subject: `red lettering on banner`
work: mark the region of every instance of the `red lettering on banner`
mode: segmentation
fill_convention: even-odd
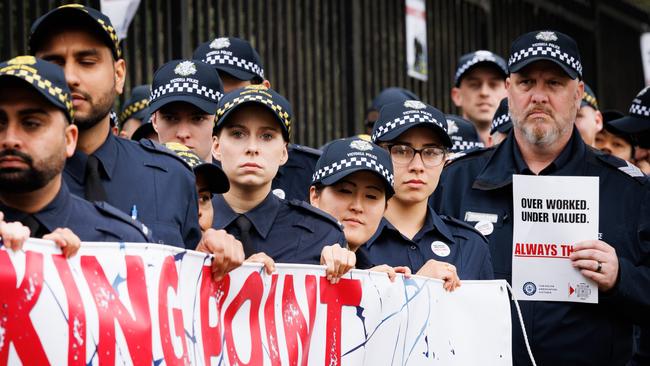
[[[102,268],[95,257],[89,256],[81,256],[80,261],[82,270],[91,291],[98,312],[99,322],[99,340],[98,351],[99,365],[114,365],[116,344],[115,337],[115,320],[119,324],[124,334],[133,364],[140,365],[152,365],[152,347],[151,324],[144,268],[142,257],[127,255],[125,259],[127,272],[126,279],[130,303],[135,316],[131,316],[129,311],[120,300],[117,293],[108,281]]]
[[[271,285],[264,309],[264,315],[267,341],[269,349],[269,355],[271,359],[271,366],[281,366],[281,361],[279,351],[276,326],[275,317],[275,296],[278,279],[278,274],[271,275]]]
[[[360,280],[341,279],[339,283],[334,285],[330,284],[325,277],[320,277],[320,302],[327,305],[326,337],[325,342],[325,365],[334,366],[340,365],[341,341],[341,314],[342,306],[359,306],[363,294]]]
[[[202,341],[205,365],[211,365],[210,358],[222,354],[221,343],[221,322],[220,318],[222,306],[228,294],[230,282],[230,278],[227,274],[221,281],[217,282],[213,280],[210,266],[204,266],[202,272],[202,279],[200,289],[200,305]],[[217,317],[217,325],[213,327],[209,325],[209,314],[212,313]],[[210,309],[209,304],[210,298],[215,298],[216,302],[216,309]]]
[[[67,366],[81,366],[85,365],[85,358],[86,324],[85,311],[80,293],[72,275],[68,262],[63,255],[53,255],[52,258],[66,293],[68,313],[68,357]]]
[[[284,329],[290,365],[298,365],[298,344],[300,344],[302,352],[301,365],[307,365],[308,359],[311,336],[313,329],[316,310],[316,294],[317,289],[315,276],[309,275],[305,277],[305,291],[307,299],[309,314],[309,324],[306,324],[305,318],[300,308],[295,295],[292,275],[286,275],[284,279],[284,285],[282,303],[284,325]]]
[[[241,291],[234,298],[226,310],[224,315],[225,329],[225,340],[229,362],[232,365],[263,365],[263,353],[259,320],[259,313],[262,294],[263,296],[263,285],[261,277],[258,272],[252,272],[241,287]],[[246,301],[250,301],[249,326],[251,341],[251,352],[249,362],[245,363],[240,359],[235,346],[232,329],[232,321],[237,312]]]
[[[9,349],[12,343],[20,359],[24,365],[46,365],[50,364],[29,315],[41,293],[43,281],[43,254],[30,251],[25,252],[25,274],[20,286],[16,289],[17,275],[6,251],[0,251],[0,305],[0,329],[4,332],[0,346],[0,364],[7,365]]]
[[[158,308],[161,342],[166,365],[189,365],[189,360],[183,322],[183,314],[181,309],[175,308],[171,309],[173,317],[175,336],[181,340],[182,346],[182,353],[181,357],[176,357],[172,341],[168,313],[169,309],[168,306],[167,295],[170,288],[175,292],[178,290],[178,274],[173,256],[167,256],[163,262],[161,270],[158,293]]]

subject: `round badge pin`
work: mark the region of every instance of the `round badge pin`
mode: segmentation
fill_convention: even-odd
[[[486,236],[491,234],[494,230],[494,226],[492,222],[488,221],[479,221],[475,226],[475,227],[482,235]]]
[[[282,190],[283,189],[277,188],[272,191],[272,192],[274,195],[281,199],[285,199],[286,195],[284,191]]]
[[[447,257],[450,253],[451,251],[449,246],[445,243],[441,241],[433,241],[431,245],[431,249],[433,253],[440,257]]]

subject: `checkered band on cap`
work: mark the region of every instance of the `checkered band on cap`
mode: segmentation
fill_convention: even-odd
[[[223,95],[221,92],[212,89],[205,86],[200,86],[196,83],[188,82],[174,82],[159,86],[151,92],[150,103],[159,98],[167,94],[178,93],[190,93],[213,100],[215,103],[219,101]]]
[[[632,104],[629,111],[630,114],[645,117],[650,117],[650,108],[647,106],[636,104]]]
[[[493,54],[479,54],[474,57],[461,66],[457,71],[455,75],[455,80],[457,80],[471,67],[478,63],[487,61],[496,63],[497,61]]]
[[[37,73],[35,69],[28,66],[20,65],[10,65],[0,69],[0,75],[10,75],[19,77],[34,86],[44,91],[51,96],[55,98],[64,105],[71,120],[73,119],[74,113],[71,98],[69,94],[63,91],[60,87],[54,86],[50,80],[45,79]]]
[[[367,157],[362,157],[354,156],[333,163],[320,169],[313,174],[312,181],[314,182],[319,181],[346,168],[357,167],[365,167],[380,174],[389,182],[391,186],[394,184],[394,177],[390,170],[385,167],[374,159],[370,159]]]
[[[279,105],[270,98],[261,94],[247,94],[239,96],[224,104],[222,108],[218,109],[216,115],[217,120],[229,110],[238,105],[247,102],[255,102],[262,103],[270,107],[279,117],[286,128],[290,136],[291,132],[291,119],[289,113],[283,110],[282,106]]]
[[[472,141],[466,141],[463,140],[459,141],[454,141],[453,145],[451,149],[453,151],[462,151],[467,150],[471,148],[478,147],[484,147],[484,145],[482,142]]]
[[[524,59],[541,55],[550,56],[562,62],[576,71],[582,77],[582,66],[579,60],[560,50],[549,46],[533,46],[526,49],[523,49],[516,52],[509,58],[508,67]]]
[[[128,119],[134,114],[148,107],[149,101],[149,99],[142,99],[128,106],[120,115],[120,122],[124,122]]]
[[[406,124],[415,123],[433,123],[442,128],[447,134],[447,129],[443,127],[443,125],[433,117],[423,114],[415,113],[396,118],[396,119],[378,127],[377,131],[372,135],[372,141],[374,141],[385,134],[398,127]]]
[[[218,52],[211,52],[207,54],[205,59],[201,60],[204,62],[213,65],[226,65],[235,66],[251,72],[264,79],[264,71],[259,65],[255,63],[232,55],[222,54]]]
[[[510,117],[509,114],[503,114],[492,120],[492,129],[498,128],[500,126],[509,121],[510,121]]]

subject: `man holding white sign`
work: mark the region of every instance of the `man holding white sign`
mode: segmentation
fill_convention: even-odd
[[[599,304],[581,304],[563,301],[526,301],[521,303],[523,320],[537,364],[606,365],[624,365],[632,355],[632,322],[646,323],[650,308],[650,252],[650,185],[640,172],[621,160],[591,149],[584,143],[575,127],[576,114],[583,96],[584,86],[579,52],[575,41],[566,35],[556,31],[538,31],[525,34],[514,41],[509,60],[509,75],[506,86],[513,129],[502,143],[495,147],[467,154],[450,165],[443,172],[433,203],[438,212],[463,219],[477,225],[488,238],[496,277],[514,282],[513,253],[542,253],[545,249],[562,251],[562,245],[566,246],[566,264],[576,268],[584,278],[584,283],[594,282],[598,289]],[[512,184],[514,174],[526,175],[595,177],[598,181],[598,207],[589,207],[598,212],[598,241],[588,234],[581,239],[575,237],[539,243],[534,240],[516,241],[513,248],[513,195],[522,195]],[[557,225],[565,225],[569,232],[588,220],[588,202],[585,207],[572,205],[563,210],[565,222],[556,221]],[[517,365],[530,363],[520,327],[513,326],[513,360]],[[541,197],[524,197],[532,200],[527,202],[540,207],[528,209],[528,218],[544,223],[553,221],[553,217]],[[546,198],[566,198],[566,185],[557,189],[541,184]],[[525,283],[515,293],[540,291]],[[588,287],[580,286],[581,296],[585,297]],[[549,229],[547,235],[551,240],[556,233]],[[570,285],[570,278],[565,278],[564,286]],[[545,293],[554,291],[545,287]]]

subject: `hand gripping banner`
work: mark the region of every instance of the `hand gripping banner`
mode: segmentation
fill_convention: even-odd
[[[466,281],[453,293],[444,292],[440,281],[414,277],[407,279],[400,276],[393,283],[382,273],[354,270],[334,286],[325,281],[323,267],[303,265],[278,265],[276,274],[268,275],[257,265],[244,265],[217,283],[210,276],[210,257],[203,254],[160,245],[142,244],[84,243],[76,256],[66,260],[49,241],[30,239],[21,252],[0,249],[0,365],[342,365],[511,365],[511,331],[509,302],[505,281]]]

